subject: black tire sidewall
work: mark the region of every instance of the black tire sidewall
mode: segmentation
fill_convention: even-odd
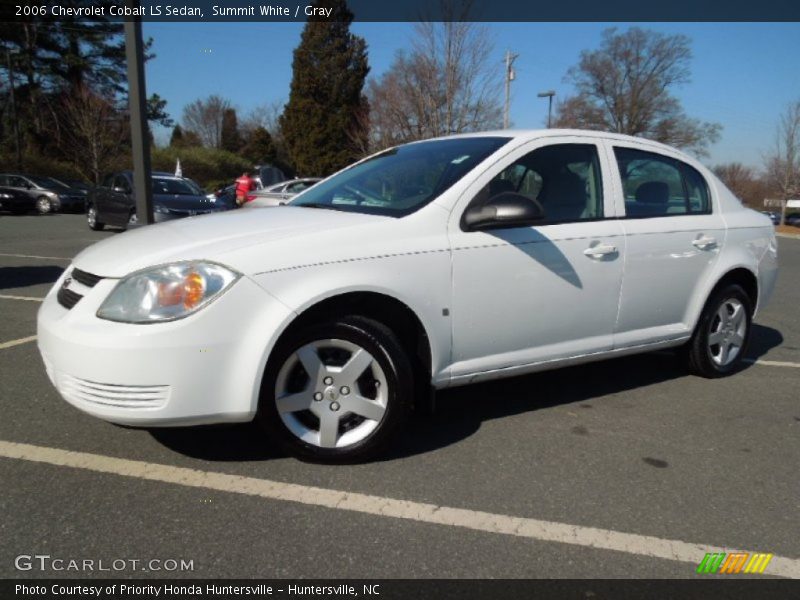
[[[741,286],[734,283],[721,288],[714,293],[706,304],[697,325],[690,349],[690,366],[693,372],[699,375],[710,378],[721,377],[738,371],[742,366],[742,360],[748,348],[752,326],[753,302]],[[735,360],[729,364],[724,366],[717,365],[711,357],[708,342],[710,326],[713,319],[723,302],[731,299],[735,299],[742,303],[745,310],[746,328],[743,344]]]
[[[408,358],[391,330],[380,323],[363,317],[351,316],[333,322],[315,325],[282,339],[274,350],[263,376],[258,412],[256,419],[267,435],[288,453],[303,460],[324,463],[350,463],[366,461],[381,453],[398,433],[409,416],[413,398],[413,374]],[[304,345],[321,339],[341,339],[354,343],[368,351],[378,362],[384,372],[389,386],[386,411],[378,427],[364,439],[346,448],[321,448],[300,440],[284,424],[277,410],[275,402],[275,386],[278,373],[289,356]]]

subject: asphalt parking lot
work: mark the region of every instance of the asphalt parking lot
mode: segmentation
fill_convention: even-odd
[[[670,353],[649,354],[442,392],[434,415],[416,418],[398,447],[384,460],[370,464],[332,467],[307,464],[276,454],[250,425],[145,431],[119,427],[83,415],[62,401],[47,379],[35,343],[35,316],[41,299],[73,255],[94,241],[120,233],[89,231],[81,215],[0,216],[0,537],[0,577],[98,577],[98,572],[17,569],[18,555],[46,555],[63,559],[192,561],[193,571],[168,572],[131,567],[112,574],[126,577],[511,578],[694,578],[697,564],[716,547],[775,554],[764,575],[800,577],[800,477],[800,322],[800,239],[780,239],[781,274],[773,301],[756,319],[747,368],[733,377],[711,381],[686,375]]]

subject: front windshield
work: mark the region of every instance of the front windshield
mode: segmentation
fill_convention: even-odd
[[[507,142],[510,138],[498,137],[466,137],[435,140],[405,145],[385,151],[310,188],[291,202],[291,206],[303,206],[399,217],[410,214],[429,203],[453,185],[479,163]]]
[[[154,178],[152,181],[152,193],[159,194],[198,195],[185,181],[177,179],[160,178]]]

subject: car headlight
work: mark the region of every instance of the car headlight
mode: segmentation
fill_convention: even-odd
[[[0,193],[0,199],[9,199],[13,198],[13,195],[8,193]]]
[[[210,304],[239,278],[240,274],[220,265],[208,262],[181,262],[147,269],[130,274],[121,280],[99,308],[97,316],[103,319],[127,323],[148,323],[161,322],[179,319],[187,316]]]
[[[165,206],[157,204],[153,207],[155,213],[160,213],[167,214],[169,213],[169,209]]]

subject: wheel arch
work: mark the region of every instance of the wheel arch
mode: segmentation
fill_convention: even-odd
[[[384,324],[394,332],[409,358],[416,373],[421,373],[416,382],[421,390],[430,388],[434,359],[434,350],[429,329],[416,311],[400,299],[382,292],[367,290],[344,291],[311,301],[299,310],[296,315],[285,323],[283,329],[276,335],[264,361],[257,384],[259,389],[275,350],[285,338],[297,331],[315,324],[350,315],[358,315],[373,319]]]
[[[726,285],[737,284],[741,286],[752,301],[753,315],[757,311],[759,296],[759,284],[757,274],[750,268],[743,265],[737,265],[728,269],[717,278],[712,284],[708,286],[702,298],[702,302],[694,310],[691,330],[694,331],[697,326],[698,321],[703,310],[715,292]]]

